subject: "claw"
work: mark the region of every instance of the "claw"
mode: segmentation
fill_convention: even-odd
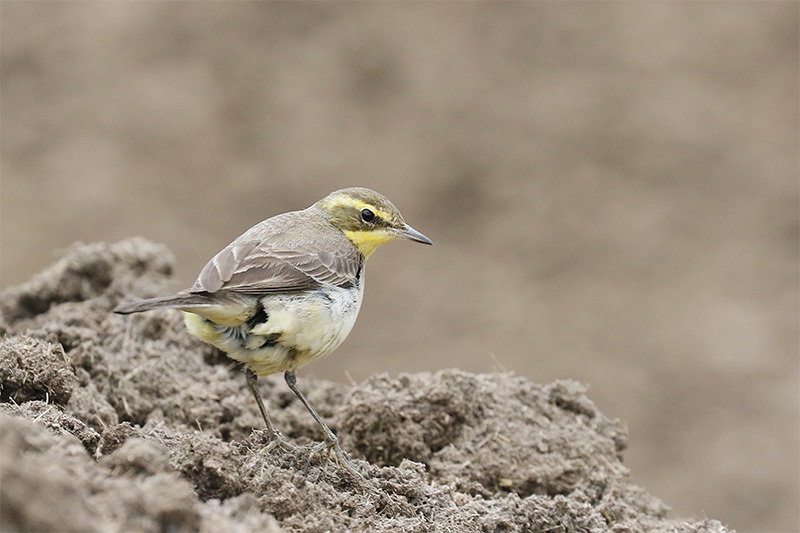
[[[365,479],[350,463],[346,453],[340,446],[338,440],[335,442],[328,442],[322,443],[326,445],[328,457],[329,457],[332,450],[335,456],[335,460],[346,470],[353,476],[360,479]]]
[[[363,475],[358,472],[350,463],[345,452],[340,446],[337,441],[323,441],[314,445],[310,446],[309,454],[304,469],[304,475],[308,474],[311,462],[314,456],[321,453],[325,453],[326,459],[331,459],[331,451],[334,455],[333,459],[354,477],[364,479]]]
[[[299,449],[300,447],[296,445],[290,443],[283,439],[282,435],[277,431],[273,431],[270,441],[266,448],[267,453],[276,447],[284,448],[282,449],[289,451],[293,451]]]

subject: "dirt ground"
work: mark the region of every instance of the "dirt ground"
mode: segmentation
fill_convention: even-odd
[[[4,531],[319,531],[448,531],[628,532],[632,531],[727,532],[719,521],[668,519],[666,505],[633,483],[622,460],[628,441],[622,424],[603,415],[585,394],[585,386],[571,380],[540,385],[510,374],[472,374],[457,370],[390,376],[383,374],[349,386],[313,379],[299,380],[313,405],[329,420],[363,479],[356,478],[321,455],[311,455],[307,447],[292,451],[271,449],[240,369],[216,351],[189,338],[177,310],[122,318],[109,311],[123,296],[160,294],[172,274],[173,260],[166,247],[138,238],[115,243],[79,246],[30,281],[0,295],[3,335],[0,339],[0,480],[0,528]],[[311,418],[278,376],[272,376],[261,383],[274,421],[290,440],[305,445],[322,438]]]
[[[208,259],[254,223],[279,212],[306,207],[333,190],[354,185],[370,187],[392,198],[410,224],[436,241],[434,248],[395,242],[380,249],[369,260],[364,305],[354,329],[339,351],[301,370],[301,386],[316,377],[348,385],[386,371],[391,377],[456,368],[476,374],[511,371],[539,384],[571,379],[585,384],[599,411],[624,421],[630,442],[624,458],[635,483],[668,502],[678,517],[713,517],[739,531],[800,532],[800,290],[799,91],[800,5],[796,2],[532,2],[155,2],[0,2],[0,290],[25,282],[56,259],[74,242],[116,242],[137,234],[168,246],[177,259],[166,293],[187,288]],[[150,406],[123,396],[133,414]]]

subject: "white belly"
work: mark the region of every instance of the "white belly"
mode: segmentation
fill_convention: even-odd
[[[322,289],[311,293],[281,294],[264,296],[261,301],[268,320],[252,326],[245,324],[235,327],[227,327],[205,321],[196,315],[190,319],[188,313],[186,322],[190,332],[226,352],[230,357],[244,363],[257,374],[261,376],[287,370],[291,371],[335,350],[345,339],[354,326],[363,298],[363,276],[357,288],[349,289],[334,287]]]
[[[268,317],[268,321],[252,328],[251,334],[257,336],[281,335],[279,343],[297,351],[299,356],[309,356],[313,359],[328,354],[337,348],[352,330],[362,302],[363,290],[350,290],[336,288],[325,290],[326,297],[316,294],[301,297],[289,295],[269,296],[261,300]]]

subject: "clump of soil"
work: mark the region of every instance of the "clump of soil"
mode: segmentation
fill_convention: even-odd
[[[629,531],[728,532],[718,521],[668,519],[665,504],[632,483],[621,457],[627,445],[624,428],[598,411],[577,382],[540,385],[510,374],[476,375],[454,370],[399,376],[377,375],[354,387],[303,378],[298,382],[337,434],[363,479],[356,478],[307,446],[294,451],[272,448],[238,365],[186,334],[178,311],[157,311],[123,318],[109,311],[122,299],[166,294],[173,258],[167,249],[140,238],[115,243],[76,246],[62,259],[27,283],[0,295],[0,445],[0,528],[4,531],[369,531],[449,532],[512,531],[570,532]],[[308,445],[322,438],[316,425],[278,375],[261,380],[261,389],[276,425],[291,442]]]

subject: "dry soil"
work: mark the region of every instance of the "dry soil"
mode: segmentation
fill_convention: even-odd
[[[668,506],[631,482],[622,458],[627,445],[624,425],[601,414],[585,394],[585,386],[570,380],[541,385],[511,374],[472,374],[457,370],[391,376],[378,374],[351,386],[300,377],[299,384],[340,437],[362,479],[353,476],[323,455],[310,453],[310,445],[322,437],[311,418],[277,375],[262,380],[262,390],[276,424],[288,439],[304,446],[292,452],[271,447],[240,369],[219,352],[192,339],[183,329],[180,313],[168,310],[122,318],[109,311],[123,298],[158,295],[168,283],[173,267],[169,250],[138,237],[113,244],[79,245],[30,281],[3,293],[0,347],[0,440],[2,444],[0,528],[4,531],[448,531],[629,532],[634,531],[727,532],[717,520],[690,521],[667,518]]]

